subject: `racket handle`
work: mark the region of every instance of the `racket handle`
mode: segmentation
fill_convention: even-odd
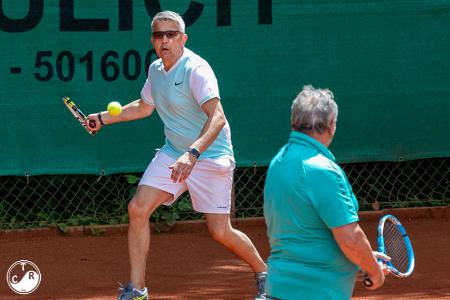
[[[89,127],[91,128],[95,128],[96,126],[96,121],[94,120],[89,120]]]
[[[369,280],[371,279],[367,277],[363,279],[363,283],[365,287],[371,287],[373,284],[371,280]]]

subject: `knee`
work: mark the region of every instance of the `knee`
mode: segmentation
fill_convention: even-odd
[[[143,205],[142,201],[140,201],[136,198],[133,198],[128,205],[128,215],[130,220],[144,219],[148,219],[150,216],[150,212],[146,205]]]
[[[215,240],[221,243],[225,243],[227,240],[229,235],[229,231],[230,229],[226,227],[214,226],[208,226],[208,230],[211,237]]]

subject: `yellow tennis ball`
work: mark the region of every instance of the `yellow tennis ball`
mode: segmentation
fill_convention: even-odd
[[[120,103],[116,101],[113,101],[108,104],[107,109],[108,113],[112,116],[117,116],[121,114],[122,112],[122,107]]]

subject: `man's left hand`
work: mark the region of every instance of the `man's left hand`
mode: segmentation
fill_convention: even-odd
[[[383,271],[384,275],[388,275],[390,274],[389,269],[386,268],[386,266],[385,262],[390,261],[391,259],[390,257],[382,253],[377,251],[373,251],[373,254],[374,256],[377,260],[380,266],[380,267]]]
[[[390,272],[385,263],[386,261],[390,261],[391,259],[390,257],[380,252],[376,251],[372,251],[372,252],[374,256],[377,260],[379,265],[383,272],[385,276],[390,274]],[[360,271],[357,274],[357,281],[362,281],[367,278],[368,278],[368,276],[366,272],[362,270],[358,270]]]
[[[171,177],[171,179],[174,183],[179,182],[181,183],[185,181],[191,173],[194,166],[197,161],[197,158],[187,152],[178,158],[178,160],[168,168],[172,170]]]

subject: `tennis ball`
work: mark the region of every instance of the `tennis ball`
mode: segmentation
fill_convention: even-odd
[[[112,116],[119,116],[122,112],[122,107],[120,103],[116,101],[113,101],[108,104],[107,109],[108,113]]]

